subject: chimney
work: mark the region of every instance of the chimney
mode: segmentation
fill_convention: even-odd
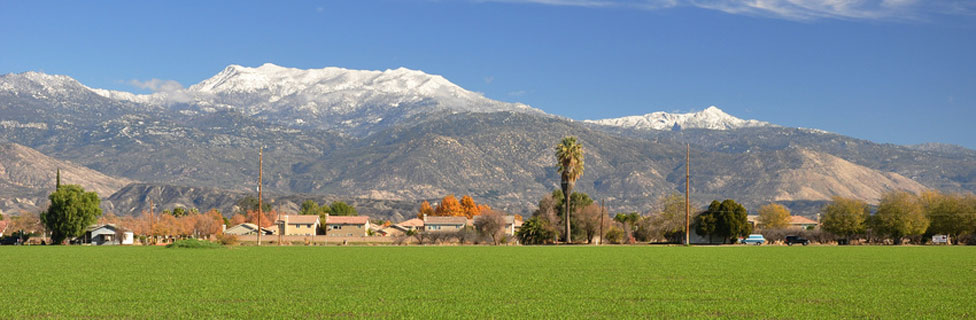
[[[222,233],[226,231],[226,226],[227,228],[226,224],[221,224],[222,229],[221,231]]]
[[[329,231],[328,223],[329,215],[327,212],[324,216],[324,225],[320,226],[325,230],[325,235],[328,235]]]

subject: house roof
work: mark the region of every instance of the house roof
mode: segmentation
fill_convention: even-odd
[[[286,220],[289,224],[314,224],[319,223],[319,216],[315,215],[286,215],[282,217],[282,220]]]
[[[402,227],[422,227],[424,226],[424,222],[422,219],[418,218],[414,218],[407,220],[397,224],[398,225]]]
[[[244,233],[253,231],[257,229],[257,225],[256,225],[252,223],[243,223],[227,228],[225,232],[233,230],[231,229],[239,228],[249,230]],[[269,228],[261,228],[265,233],[269,233],[273,232],[273,230]]]
[[[791,216],[791,219],[790,224],[793,225],[804,225],[811,224],[816,225],[817,221],[801,216]]]
[[[85,230],[89,232],[95,231],[99,229],[105,228],[110,229],[114,231],[121,229],[117,226],[113,224],[104,224],[100,225],[94,225],[90,226]]]
[[[523,224],[523,220],[521,219],[515,219],[515,216],[513,215],[509,216],[504,216],[506,224],[512,224],[515,226],[520,226]]]
[[[425,225],[463,225],[467,224],[467,218],[462,216],[427,216],[426,218]]]
[[[369,216],[333,216],[329,215],[327,220],[327,224],[335,224],[358,225],[363,225],[369,222]]]

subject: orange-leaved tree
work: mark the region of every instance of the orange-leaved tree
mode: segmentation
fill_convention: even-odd
[[[435,210],[433,209],[428,201],[423,201],[418,211],[417,218],[422,219],[425,214],[429,216],[431,216],[435,215]]]
[[[481,209],[474,201],[470,196],[464,195],[460,202],[462,214],[469,219],[481,214]]]
[[[247,222],[252,223],[264,228],[270,227],[276,219],[277,213],[273,211],[264,212],[260,219],[258,219],[260,214],[258,211],[250,210],[247,213]]]
[[[241,214],[237,213],[239,214],[235,214],[230,218],[229,222],[230,226],[234,226],[242,224],[247,222],[247,220],[245,216]]]
[[[440,216],[460,216],[464,215],[462,208],[455,195],[451,194],[452,195],[445,196],[437,207],[435,211],[435,215]]]

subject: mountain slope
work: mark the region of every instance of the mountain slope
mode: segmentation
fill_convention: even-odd
[[[7,211],[32,210],[42,207],[47,201],[47,195],[55,189],[57,168],[61,169],[62,184],[79,184],[87,191],[93,191],[105,198],[133,181],[129,179],[113,177],[67,161],[58,160],[47,156],[33,149],[14,143],[0,143],[0,196],[0,209]]]
[[[467,93],[440,78],[409,70],[361,71],[341,69],[299,70],[268,65],[257,68],[231,67],[215,77],[187,89],[149,95],[137,95],[91,89],[67,77],[28,73],[0,77],[0,140],[11,141],[107,174],[145,182],[127,189],[107,201],[118,212],[139,213],[149,196],[161,198],[157,208],[175,205],[224,207],[254,189],[257,172],[257,149],[264,146],[265,189],[280,199],[294,194],[375,201],[379,212],[395,217],[410,217],[417,201],[437,199],[451,193],[473,195],[478,202],[517,213],[529,213],[539,198],[559,185],[553,163],[553,145],[566,135],[578,136],[586,151],[587,169],[577,188],[607,202],[612,211],[650,211],[660,195],[684,190],[684,144],[692,144],[693,201],[700,204],[716,199],[734,198],[753,208],[770,201],[787,201],[802,214],[813,214],[821,201],[834,195],[849,195],[872,201],[882,192],[901,189],[916,191],[925,186],[950,191],[976,191],[976,153],[962,149],[930,146],[913,148],[875,143],[815,130],[788,128],[734,118],[715,108],[682,117],[659,117],[681,130],[656,130],[654,126],[612,126],[568,120]],[[43,187],[6,184],[0,200],[24,194],[43,194]],[[315,106],[303,109],[296,101],[317,101]],[[359,121],[383,113],[380,122]],[[317,104],[324,101],[347,101],[329,106]]]
[[[360,136],[402,123],[420,115],[435,116],[440,113],[516,111],[541,114],[542,112],[523,104],[501,102],[489,99],[480,94],[463,89],[440,76],[403,68],[381,71],[353,70],[333,67],[307,70],[287,68],[268,63],[256,68],[231,65],[212,77],[182,90],[162,92],[151,95],[134,95],[102,90],[101,95],[155,105],[177,102],[188,103],[196,107],[190,109],[204,112],[219,108],[229,108],[276,124],[302,128],[318,128]]]
[[[662,112],[656,112],[643,115],[597,120],[585,120],[583,122],[606,126],[645,130],[669,130],[692,129],[727,130],[742,128],[772,126],[772,124],[756,120],[743,120],[730,115],[715,106],[710,106],[702,111],[682,114]]]

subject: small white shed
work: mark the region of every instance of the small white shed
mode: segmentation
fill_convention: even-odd
[[[89,228],[85,235],[84,243],[88,243],[94,245],[130,245],[134,244],[134,233],[130,231],[127,231],[113,224],[106,224],[104,225],[96,225]]]

